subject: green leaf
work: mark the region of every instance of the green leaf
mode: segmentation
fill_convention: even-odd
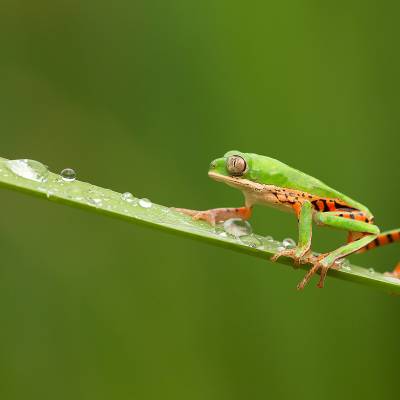
[[[256,234],[249,236],[238,238],[228,235],[219,227],[215,228],[202,221],[195,221],[190,217],[164,206],[146,202],[134,197],[126,196],[114,191],[76,180],[67,182],[60,175],[49,172],[43,164],[33,160],[21,161],[10,161],[0,157],[0,186],[6,188],[23,192],[51,201],[85,209],[91,212],[102,214],[147,226],[151,228],[163,230],[197,240],[207,241],[212,244],[230,249],[267,260],[276,253],[280,242],[271,241],[264,237]],[[328,276],[359,283],[384,289],[393,294],[400,294],[400,279],[395,278],[354,265],[349,265],[344,268],[329,271]],[[276,264],[291,265],[291,260],[282,257]],[[308,269],[310,265],[301,265],[301,269]]]

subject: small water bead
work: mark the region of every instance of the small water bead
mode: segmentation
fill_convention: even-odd
[[[336,261],[335,262],[336,265],[342,270],[351,271],[351,268],[349,260],[345,259],[347,258],[343,258]]]
[[[369,268],[368,271],[370,274],[375,274],[376,272],[373,268]]]
[[[39,162],[34,160],[24,159],[20,159],[16,160],[8,160],[6,163],[7,167],[16,175],[24,178],[38,182],[46,182],[49,174],[48,168],[43,164]]]
[[[251,235],[252,231],[252,229],[250,223],[242,219],[238,218],[233,218],[226,220],[223,225],[223,227],[226,233],[237,238],[243,236]]]
[[[282,251],[286,250],[286,247],[285,247],[281,245],[277,247],[277,251]]]
[[[89,204],[96,207],[96,208],[101,206],[102,204],[102,200],[98,198],[88,198],[88,204]]]
[[[274,240],[272,236],[267,236],[266,235],[265,240],[269,242],[273,242]]]
[[[122,194],[121,197],[124,201],[126,201],[130,203],[134,201],[134,197],[131,192],[126,192]]]
[[[152,203],[149,199],[145,198],[143,198],[139,200],[138,204],[143,208],[147,209],[152,207]]]
[[[253,235],[245,235],[239,237],[240,242],[246,245],[247,246],[254,248],[261,247],[262,245],[261,241],[255,236]]]
[[[60,174],[63,181],[68,182],[73,182],[76,178],[76,173],[73,169],[69,168],[66,168],[62,170]]]
[[[283,248],[284,246],[287,250],[288,249],[296,247],[296,242],[291,238],[287,238],[282,241]]]

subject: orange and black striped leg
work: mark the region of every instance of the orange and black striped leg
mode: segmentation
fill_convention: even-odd
[[[381,233],[377,235],[376,239],[363,248],[358,251],[358,253],[362,253],[369,250],[392,243],[398,241],[400,241],[400,229],[393,229],[395,230],[386,231]]]
[[[243,206],[238,208],[218,208],[202,211],[193,210],[180,208],[172,208],[175,210],[182,213],[192,216],[194,220],[203,220],[214,226],[217,222],[223,222],[231,218],[240,218],[246,220],[250,218],[252,213],[252,207]]]
[[[396,229],[388,231],[379,234],[375,239],[366,246],[360,249],[357,253],[362,253],[366,251],[398,241],[400,241],[400,229]],[[400,261],[396,266],[393,272],[387,272],[384,274],[400,279]]]
[[[345,213],[339,212],[319,212],[314,214],[314,220],[319,225],[329,226],[355,233],[354,235],[362,234],[362,237],[326,254],[321,258],[317,258],[313,263],[313,267],[312,267],[298,286],[298,289],[303,289],[310,279],[317,271],[321,270],[320,279],[318,286],[322,288],[324,283],[325,278],[328,271],[334,264],[338,260],[351,254],[356,252],[362,248],[366,247],[370,243],[375,240],[380,233],[378,227],[362,220],[356,220],[355,216],[348,218],[344,217]]]

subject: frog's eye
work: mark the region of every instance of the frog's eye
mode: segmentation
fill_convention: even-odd
[[[226,163],[226,168],[230,175],[235,176],[239,176],[243,175],[246,170],[247,166],[246,161],[242,157],[237,155],[233,155],[228,157]]]

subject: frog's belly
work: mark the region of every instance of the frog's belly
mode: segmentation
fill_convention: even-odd
[[[246,206],[252,206],[256,204],[262,205],[279,209],[288,212],[294,212],[292,205],[288,203],[281,202],[276,194],[275,187],[264,186],[262,190],[252,191],[254,190],[244,190],[243,193],[245,197],[246,201]]]

